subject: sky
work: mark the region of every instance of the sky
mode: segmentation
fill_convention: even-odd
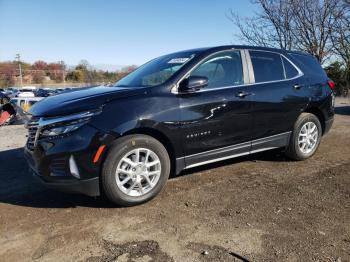
[[[16,54],[20,53],[22,60],[31,63],[38,60],[53,62],[62,60],[69,65],[74,65],[84,58],[92,65],[118,65],[122,66],[134,64],[139,65],[155,57],[176,51],[200,47],[241,43],[236,35],[238,30],[226,16],[231,9],[243,16],[252,16],[255,8],[248,0],[123,0],[58,0],[54,1],[36,0],[0,0],[0,61],[13,60]]]

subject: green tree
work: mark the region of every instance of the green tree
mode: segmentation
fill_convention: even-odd
[[[347,73],[345,68],[343,64],[338,61],[334,62],[325,68],[326,71],[328,76],[334,81],[335,85],[335,89],[336,95],[345,95],[347,92],[348,87],[347,86],[346,75]]]
[[[69,72],[66,77],[68,81],[79,82],[84,82],[84,72],[81,70],[74,70],[70,72]]]

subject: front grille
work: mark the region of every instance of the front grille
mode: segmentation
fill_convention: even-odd
[[[26,127],[28,130],[28,138],[27,143],[26,145],[29,150],[33,151],[34,149],[36,136],[38,129],[38,121],[39,119],[32,117],[28,122],[26,125]]]

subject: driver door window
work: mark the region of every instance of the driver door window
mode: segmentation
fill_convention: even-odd
[[[215,55],[209,58],[201,64],[195,69],[191,72],[190,76],[203,76],[208,78],[208,86],[205,88],[209,89],[239,85],[243,84],[243,71],[241,58],[240,51],[226,51]]]

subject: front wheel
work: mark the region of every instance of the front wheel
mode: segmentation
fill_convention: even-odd
[[[152,137],[144,135],[129,135],[117,140],[108,155],[103,167],[102,176],[102,187],[108,199],[117,204],[123,206],[130,206],[143,203],[155,197],[163,188],[170,174],[170,160],[167,151],[161,143]]]
[[[302,113],[297,120],[294,127],[290,140],[289,144],[286,151],[286,155],[292,159],[297,160],[304,160],[310,157],[315,153],[319,146],[321,140],[322,134],[322,128],[319,119],[315,115],[308,113]]]

